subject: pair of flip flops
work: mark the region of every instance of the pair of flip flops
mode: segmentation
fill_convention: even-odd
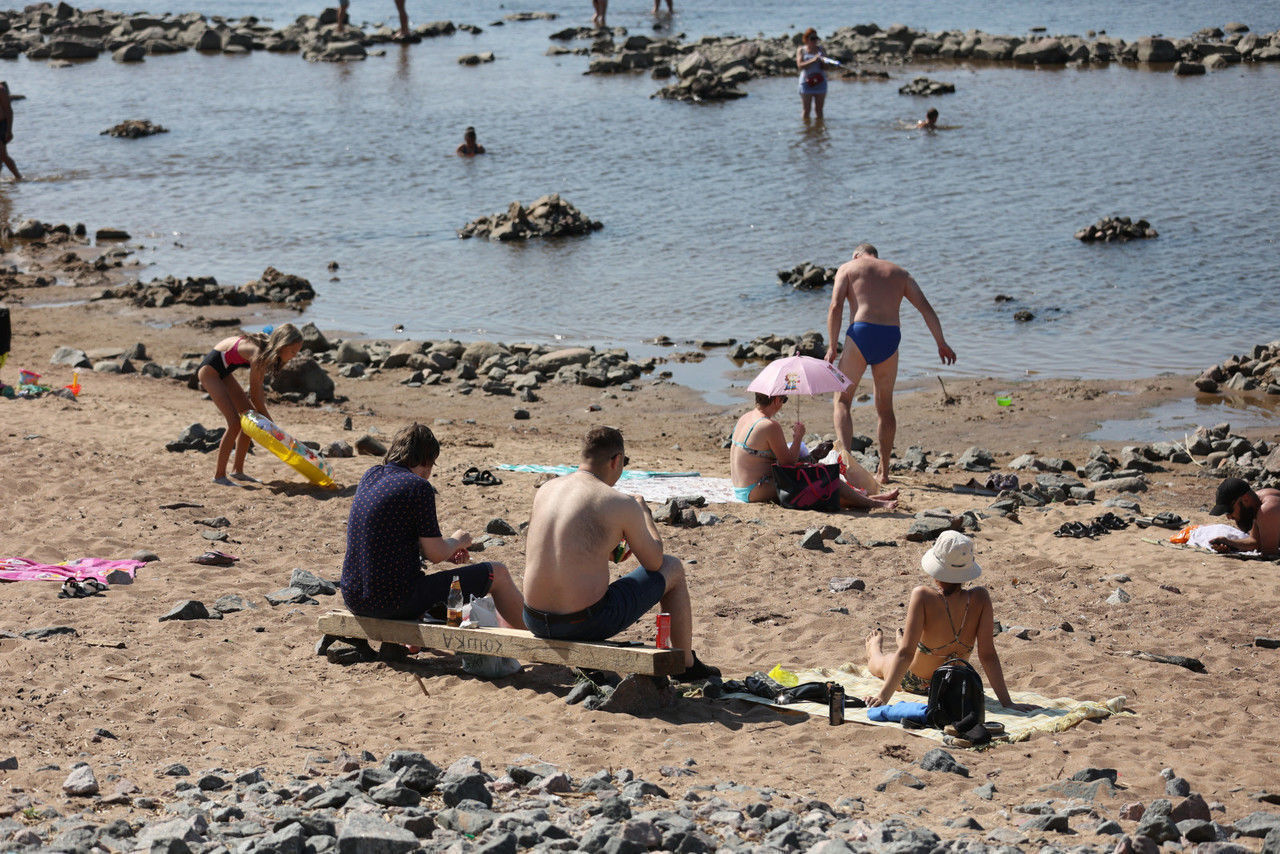
[[[1157,514],[1152,517],[1138,517],[1134,520],[1139,528],[1154,526],[1172,530],[1178,530],[1190,523],[1175,513],[1166,511]]]
[[[95,596],[108,589],[108,585],[93,579],[80,580],[68,579],[63,584],[58,595],[59,599],[82,598]]]
[[[1108,512],[1086,523],[1076,522],[1068,522],[1059,527],[1053,534],[1058,537],[1089,538],[1127,528],[1129,523],[1112,513]]]
[[[203,565],[222,567],[229,567],[239,560],[238,557],[216,550],[209,550],[199,556],[192,559],[192,562]]]
[[[462,477],[462,484],[467,485],[490,486],[500,485],[503,482],[498,478],[489,470],[482,470],[476,467],[471,467],[465,471]]]

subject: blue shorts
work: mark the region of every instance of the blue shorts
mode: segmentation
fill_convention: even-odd
[[[875,365],[887,360],[897,352],[901,339],[901,330],[899,326],[895,326],[862,322],[854,322],[849,327],[846,333],[858,349],[868,365]]]
[[[660,601],[666,590],[666,579],[660,572],[649,572],[643,566],[611,583],[605,594],[598,602],[575,614],[557,615],[531,609],[526,605],[523,614],[526,627],[536,637],[560,640],[601,641],[610,638],[631,626]]]

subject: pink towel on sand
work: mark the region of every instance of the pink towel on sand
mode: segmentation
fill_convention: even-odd
[[[93,579],[106,584],[131,584],[137,570],[145,564],[141,561],[131,560],[114,560],[94,558],[78,558],[59,565],[42,564],[23,558],[0,558],[0,581],[53,580],[63,581],[69,579],[80,580]]]

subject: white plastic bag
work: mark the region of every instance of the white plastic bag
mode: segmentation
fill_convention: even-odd
[[[464,671],[470,674],[487,679],[494,679],[512,675],[521,669],[520,663],[513,658],[492,656],[470,653],[459,653]],[[463,606],[461,627],[470,628],[497,627],[499,623],[495,604],[491,596],[473,597],[469,603]]]

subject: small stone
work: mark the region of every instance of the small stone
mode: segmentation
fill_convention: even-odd
[[[1122,826],[1117,822],[1113,820],[1103,820],[1094,828],[1094,833],[1098,835],[1108,835],[1119,836],[1124,834]]]
[[[996,792],[996,788],[993,783],[988,782],[978,787],[973,790],[976,795],[981,798],[988,801],[993,800],[994,795]]]
[[[825,550],[824,542],[820,530],[815,528],[807,530],[799,542],[799,547],[810,550]]]
[[[91,796],[99,793],[99,785],[97,780],[88,764],[82,764],[75,767],[64,781],[62,788],[65,793],[74,796]]]
[[[1118,776],[1117,769],[1109,768],[1088,767],[1074,773],[1070,779],[1074,781],[1089,782],[1102,779],[1108,780],[1112,783],[1116,783]]]
[[[830,592],[834,593],[851,591],[863,591],[867,588],[865,582],[861,579],[854,577],[834,577],[830,579],[829,586]]]
[[[884,792],[892,785],[897,783],[910,788],[918,790],[925,788],[925,783],[914,775],[905,771],[900,770],[896,771],[892,771],[879,783],[874,786],[876,792]]]
[[[176,620],[183,621],[206,619],[210,619],[211,615],[204,604],[196,600],[185,600],[178,603],[168,612],[159,618],[160,622]]]
[[[1131,601],[1131,596],[1122,588],[1118,588],[1107,598],[1106,603],[1111,605],[1124,604]]]
[[[486,533],[503,536],[515,536],[519,532],[505,520],[500,518],[492,518],[486,525],[485,529]]]
[[[525,409],[518,408],[513,411],[513,420],[529,420],[531,416],[530,412]]]
[[[969,769],[957,762],[954,756],[942,748],[934,748],[926,753],[919,761],[920,768],[930,771],[937,771],[956,774],[967,777],[969,773]]]
[[[1025,831],[1051,831],[1061,833],[1069,833],[1070,829],[1067,816],[1053,813],[1051,814],[1037,815],[1021,824],[1019,828]]]
[[[1190,784],[1186,779],[1176,776],[1166,782],[1166,794],[1172,796],[1181,797],[1185,797],[1191,793],[1191,788]]]
[[[153,552],[148,550],[139,550],[132,555],[131,560],[140,561],[146,563],[158,561],[160,560],[159,556]]]

